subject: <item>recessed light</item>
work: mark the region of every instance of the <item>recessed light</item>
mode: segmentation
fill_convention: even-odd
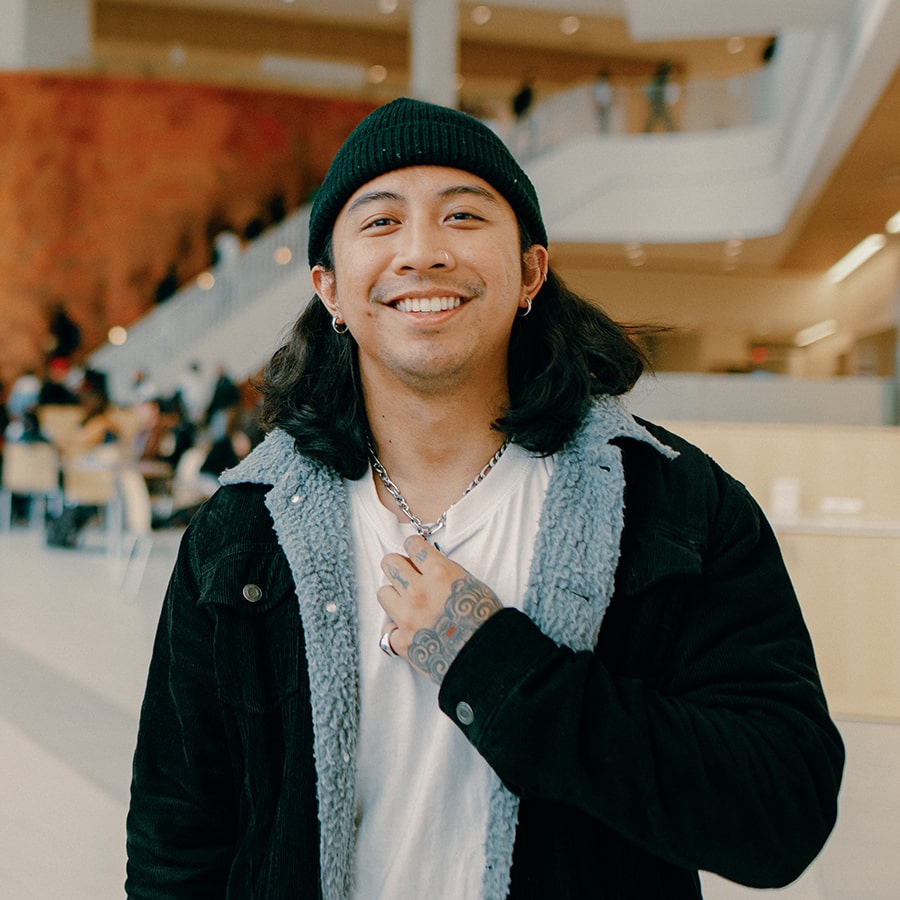
[[[470,18],[473,24],[478,26],[482,26],[488,23],[492,16],[492,11],[487,5],[478,5],[473,8],[470,14]]]
[[[393,14],[398,9],[398,0],[376,0],[376,8],[381,14],[388,15]]]
[[[794,337],[794,344],[798,347],[805,347],[825,338],[832,336],[838,331],[838,324],[836,320],[832,319],[828,319],[808,327],[797,332]]]
[[[387,70],[385,66],[378,64],[369,67],[367,71],[367,77],[370,84],[381,84],[387,79]]]
[[[581,26],[581,20],[576,16],[565,16],[560,22],[560,30],[565,36],[570,36],[578,32]]]
[[[836,284],[842,281],[885,246],[888,241],[884,234],[872,234],[865,238],[828,270],[826,274],[830,281]]]

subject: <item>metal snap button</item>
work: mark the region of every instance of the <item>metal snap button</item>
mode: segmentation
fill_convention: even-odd
[[[242,595],[248,602],[253,603],[259,602],[262,598],[263,594],[262,590],[257,584],[246,584],[242,590]]]
[[[456,707],[456,716],[458,721],[463,725],[469,725],[473,723],[475,717],[473,708],[466,701],[460,701]]]

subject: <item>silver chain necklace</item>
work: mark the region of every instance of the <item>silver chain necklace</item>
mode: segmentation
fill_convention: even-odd
[[[446,519],[449,509],[445,510],[437,520],[427,524],[422,522],[420,518],[413,513],[408,503],[397,486],[390,478],[386,470],[375,453],[371,443],[368,447],[372,468],[386,489],[393,498],[404,515],[414,527],[420,536],[428,540],[446,524]],[[487,463],[476,475],[472,481],[464,490],[456,502],[466,496],[484,480],[499,460],[511,441],[507,438]]]

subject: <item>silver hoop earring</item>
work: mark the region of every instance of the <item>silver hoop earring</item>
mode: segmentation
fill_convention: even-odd
[[[523,310],[521,307],[516,315],[521,318],[527,317],[530,313],[532,309],[532,300],[529,296],[525,296],[526,306]]]
[[[331,325],[333,330],[336,334],[342,335],[347,333],[349,329],[346,323],[338,322],[337,316],[333,316],[331,321]]]

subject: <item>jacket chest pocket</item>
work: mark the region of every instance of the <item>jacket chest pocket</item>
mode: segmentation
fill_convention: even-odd
[[[611,669],[617,674],[641,679],[656,687],[664,684],[675,650],[675,643],[686,607],[700,588],[704,564],[700,542],[654,530],[643,533],[640,541],[631,541],[623,547],[615,596],[605,617],[600,635],[601,652]]]
[[[280,551],[234,553],[218,561],[203,574],[199,605],[207,610],[214,620],[214,660],[218,697],[224,703],[258,714],[270,712],[298,690],[300,657],[300,622],[297,598],[289,569]]]
[[[638,540],[630,540],[624,544],[620,567],[622,574],[619,587],[628,595],[639,595],[660,582],[669,579],[697,578],[701,575],[704,567],[703,545],[698,537],[687,535],[674,535],[658,528],[644,532]]]

